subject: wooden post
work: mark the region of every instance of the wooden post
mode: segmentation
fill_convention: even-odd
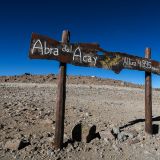
[[[145,129],[146,133],[151,134],[152,134],[152,86],[151,77],[151,73],[147,72],[145,72]],[[145,58],[151,59],[151,50],[150,48],[146,48],[145,53]]]
[[[62,148],[63,146],[64,127],[65,110],[65,106],[66,90],[66,63],[62,63],[60,62],[59,72],[58,81],[58,88],[57,95],[56,118],[55,136],[55,140],[54,147],[57,149]],[[68,43],[69,41],[70,36],[69,35],[69,31],[64,30],[62,34],[62,43]]]

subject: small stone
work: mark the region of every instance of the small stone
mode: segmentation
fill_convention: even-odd
[[[47,155],[52,156],[54,153],[55,152],[51,149],[49,149],[48,148]]]
[[[92,116],[92,114],[87,112],[85,113],[86,117],[91,116]]]
[[[128,140],[128,144],[130,145],[135,144],[140,142],[140,140],[136,138],[136,139],[133,140],[131,139]]]
[[[85,114],[88,118],[89,114],[87,111]]]
[[[132,130],[124,133],[128,136],[128,137],[132,139],[133,138],[137,137],[138,133],[136,130]]]
[[[118,134],[117,139],[122,142],[126,140],[127,138],[127,137],[124,132],[122,132]]]
[[[95,145],[99,143],[99,141],[100,141],[98,137],[97,137],[93,139],[92,140],[90,143]]]
[[[27,152],[31,152],[33,149],[34,148],[30,146],[32,145],[29,145],[25,147],[25,151]]]
[[[19,146],[21,141],[18,139],[12,139],[14,140],[7,141],[4,147],[6,149],[14,150],[18,150]]]
[[[14,160],[15,159],[19,159],[20,157],[19,153],[18,155],[13,155]]]
[[[74,142],[74,148],[77,148],[79,144],[77,143],[79,142]]]
[[[69,140],[69,136],[68,135],[64,133],[64,141],[68,141]]]
[[[70,144],[68,144],[67,149],[67,150],[65,151],[70,152],[73,150],[73,146]]]
[[[81,148],[79,147],[76,148],[77,151],[81,151]]]
[[[118,127],[113,127],[112,130],[113,133],[117,135],[118,134],[120,133],[120,128]]]
[[[39,122],[43,125],[45,126],[43,127],[51,126],[53,123],[53,121],[49,119],[45,119],[47,120],[42,120]]]
[[[104,142],[108,143],[109,142],[108,138],[104,138]]]
[[[86,152],[88,152],[92,149],[90,147],[86,146],[85,145],[84,151]]]
[[[105,140],[106,141],[111,140],[115,140],[115,138],[113,134],[112,134],[110,130],[107,130],[99,132],[101,139]]]
[[[103,152],[101,152],[100,155],[101,158],[104,158]]]
[[[112,146],[115,151],[119,151],[119,149],[114,143]]]

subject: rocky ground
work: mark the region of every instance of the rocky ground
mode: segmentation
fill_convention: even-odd
[[[11,77],[0,77],[0,159],[5,160],[10,160],[15,159],[20,160],[24,159],[29,160],[33,159],[38,160],[60,159],[75,160],[98,160],[117,160],[121,159],[128,160],[156,160],[160,159],[160,135],[159,131],[160,117],[160,91],[156,90],[153,90],[153,111],[154,135],[152,136],[146,135],[144,131],[144,91],[143,86],[130,84],[125,82],[99,79],[94,77],[89,78],[71,77],[67,77],[67,93],[66,104],[65,123],[64,146],[63,150],[55,150],[53,146],[55,131],[55,119],[57,80],[56,75],[49,75],[48,78],[39,76],[42,81],[38,82],[38,78],[33,79],[33,75],[23,75],[23,81],[21,76],[18,80],[17,76]],[[82,136],[78,134],[82,132]]]

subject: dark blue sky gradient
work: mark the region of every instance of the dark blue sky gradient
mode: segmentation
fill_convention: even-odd
[[[58,40],[61,40],[61,34],[64,29],[69,29],[71,33],[71,42],[97,42],[106,50],[124,52],[144,57],[144,51],[145,47],[152,47],[152,58],[160,62],[160,1],[156,0],[78,0],[59,0],[61,1],[47,0],[42,1],[40,0],[25,0],[21,1],[13,0],[1,0],[0,5],[0,75],[9,75],[22,74],[26,72],[37,74],[58,73],[58,62],[45,60],[30,60],[28,57],[28,52],[31,33],[34,32],[46,35]],[[91,68],[79,67],[68,65],[68,74],[77,75],[95,75],[101,77],[118,79],[142,84],[144,81],[144,72],[127,70],[124,70],[118,75],[108,70]],[[153,87],[160,87],[160,77],[153,74]]]

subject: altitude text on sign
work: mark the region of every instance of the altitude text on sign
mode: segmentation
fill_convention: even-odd
[[[160,64],[159,62],[148,59],[130,55],[128,54],[117,52],[112,52],[106,51],[99,47],[99,45],[94,43],[73,43],[65,44],[52,39],[42,35],[36,34],[33,33],[32,36],[31,40],[29,57],[33,59],[48,59],[57,60],[64,63],[69,63],[78,66],[92,67],[103,68],[112,70],[116,73],[118,73],[123,69],[129,69],[145,71],[150,72],[157,74],[160,74]]]

